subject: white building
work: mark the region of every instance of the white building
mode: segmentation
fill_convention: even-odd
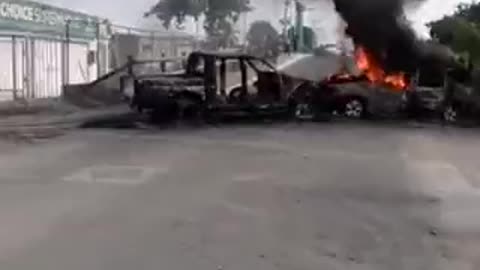
[[[61,95],[63,85],[70,83],[85,83],[93,80],[107,71],[108,54],[107,37],[108,25],[103,23],[100,18],[72,11],[30,1],[2,0],[0,4],[0,62],[0,98],[4,99],[21,98],[36,98],[53,97]]]
[[[129,56],[133,57],[136,60],[142,61],[167,59],[176,58],[183,58],[188,56],[195,48],[196,39],[191,35],[181,33],[165,32],[133,32],[129,33],[116,33],[112,35],[110,44],[111,52],[111,62],[112,68],[120,67],[126,63]]]

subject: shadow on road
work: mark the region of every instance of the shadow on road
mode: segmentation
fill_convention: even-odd
[[[223,117],[214,121],[201,121],[197,120],[181,121],[152,122],[148,116],[136,114],[132,112],[119,115],[100,117],[85,122],[79,127],[83,129],[113,129],[146,130],[185,129],[201,129],[211,127],[219,128],[224,127],[253,127],[283,125],[288,123],[302,125],[309,124],[321,126],[329,126],[336,125],[367,126],[371,128],[379,127],[380,128],[391,128],[414,129],[433,128],[437,129],[448,128],[476,129],[479,125],[471,121],[459,123],[455,125],[448,125],[441,122],[429,119],[392,119],[382,118],[355,120],[349,119],[339,116],[337,116],[327,121],[311,123],[310,121],[298,121],[284,116],[268,117]]]

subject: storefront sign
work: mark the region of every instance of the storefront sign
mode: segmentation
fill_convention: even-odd
[[[71,38],[81,38],[92,39],[96,37],[99,18],[75,12],[29,1],[9,0],[0,0],[0,31],[31,32],[59,36],[65,36],[67,27],[68,26]]]

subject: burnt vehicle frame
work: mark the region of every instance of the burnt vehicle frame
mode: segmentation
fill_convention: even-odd
[[[444,93],[442,96],[442,104],[440,112],[443,122],[453,124],[470,122],[477,123],[480,121],[480,93],[478,90],[478,75],[476,75],[470,70],[449,70]]]
[[[152,116],[153,120],[196,119],[216,119],[224,115],[251,116],[290,115],[296,109],[295,92],[299,85],[298,81],[283,75],[271,64],[265,59],[241,53],[205,52],[198,51],[190,54],[187,60],[184,72],[171,74],[147,74],[136,76],[130,75],[123,78],[124,92],[128,88],[132,88],[133,96],[131,100],[131,106],[141,112],[146,112]],[[228,69],[234,69],[240,77],[240,83],[234,87],[227,87],[227,77]],[[249,80],[250,73],[255,76]]]
[[[440,72],[435,73],[434,76],[425,76],[422,71],[418,71],[412,83],[409,100],[413,109],[409,111],[416,115],[421,115],[432,116],[436,118],[440,118],[443,123],[452,124],[458,124],[462,122],[469,121],[479,122],[480,118],[480,94],[476,89],[477,82],[474,82],[474,76],[472,71],[463,67],[451,67]]]
[[[346,118],[360,119],[376,117],[397,117],[403,114],[407,106],[407,100],[408,96],[402,91],[389,89],[387,86],[372,84],[366,77],[362,75],[345,78],[334,76],[327,79],[315,82],[310,81],[306,82],[301,86],[307,94],[303,104],[305,110],[310,112],[309,114],[311,118],[329,119],[333,115],[338,115],[348,117]]]

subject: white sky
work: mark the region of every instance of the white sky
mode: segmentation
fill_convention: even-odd
[[[157,25],[154,19],[150,20],[146,20],[142,18],[143,13],[149,9],[157,0],[81,0],[37,0],[37,1],[51,4],[84,12],[102,17],[107,18],[116,23],[124,25],[142,27],[151,27]],[[422,36],[427,35],[428,30],[424,25],[428,22],[440,18],[446,14],[452,13],[457,4],[463,2],[471,2],[471,0],[427,0],[417,11],[409,11],[407,15],[412,22],[416,31]],[[337,32],[337,25],[338,21],[330,3],[324,0],[307,0],[315,4],[309,5],[314,9],[307,14],[306,23],[312,25],[320,34],[321,38],[331,42]],[[247,16],[249,22],[259,18],[276,22],[280,19],[279,16],[282,12],[282,0],[252,0],[257,9]],[[189,27],[189,31],[193,31],[193,27]]]

